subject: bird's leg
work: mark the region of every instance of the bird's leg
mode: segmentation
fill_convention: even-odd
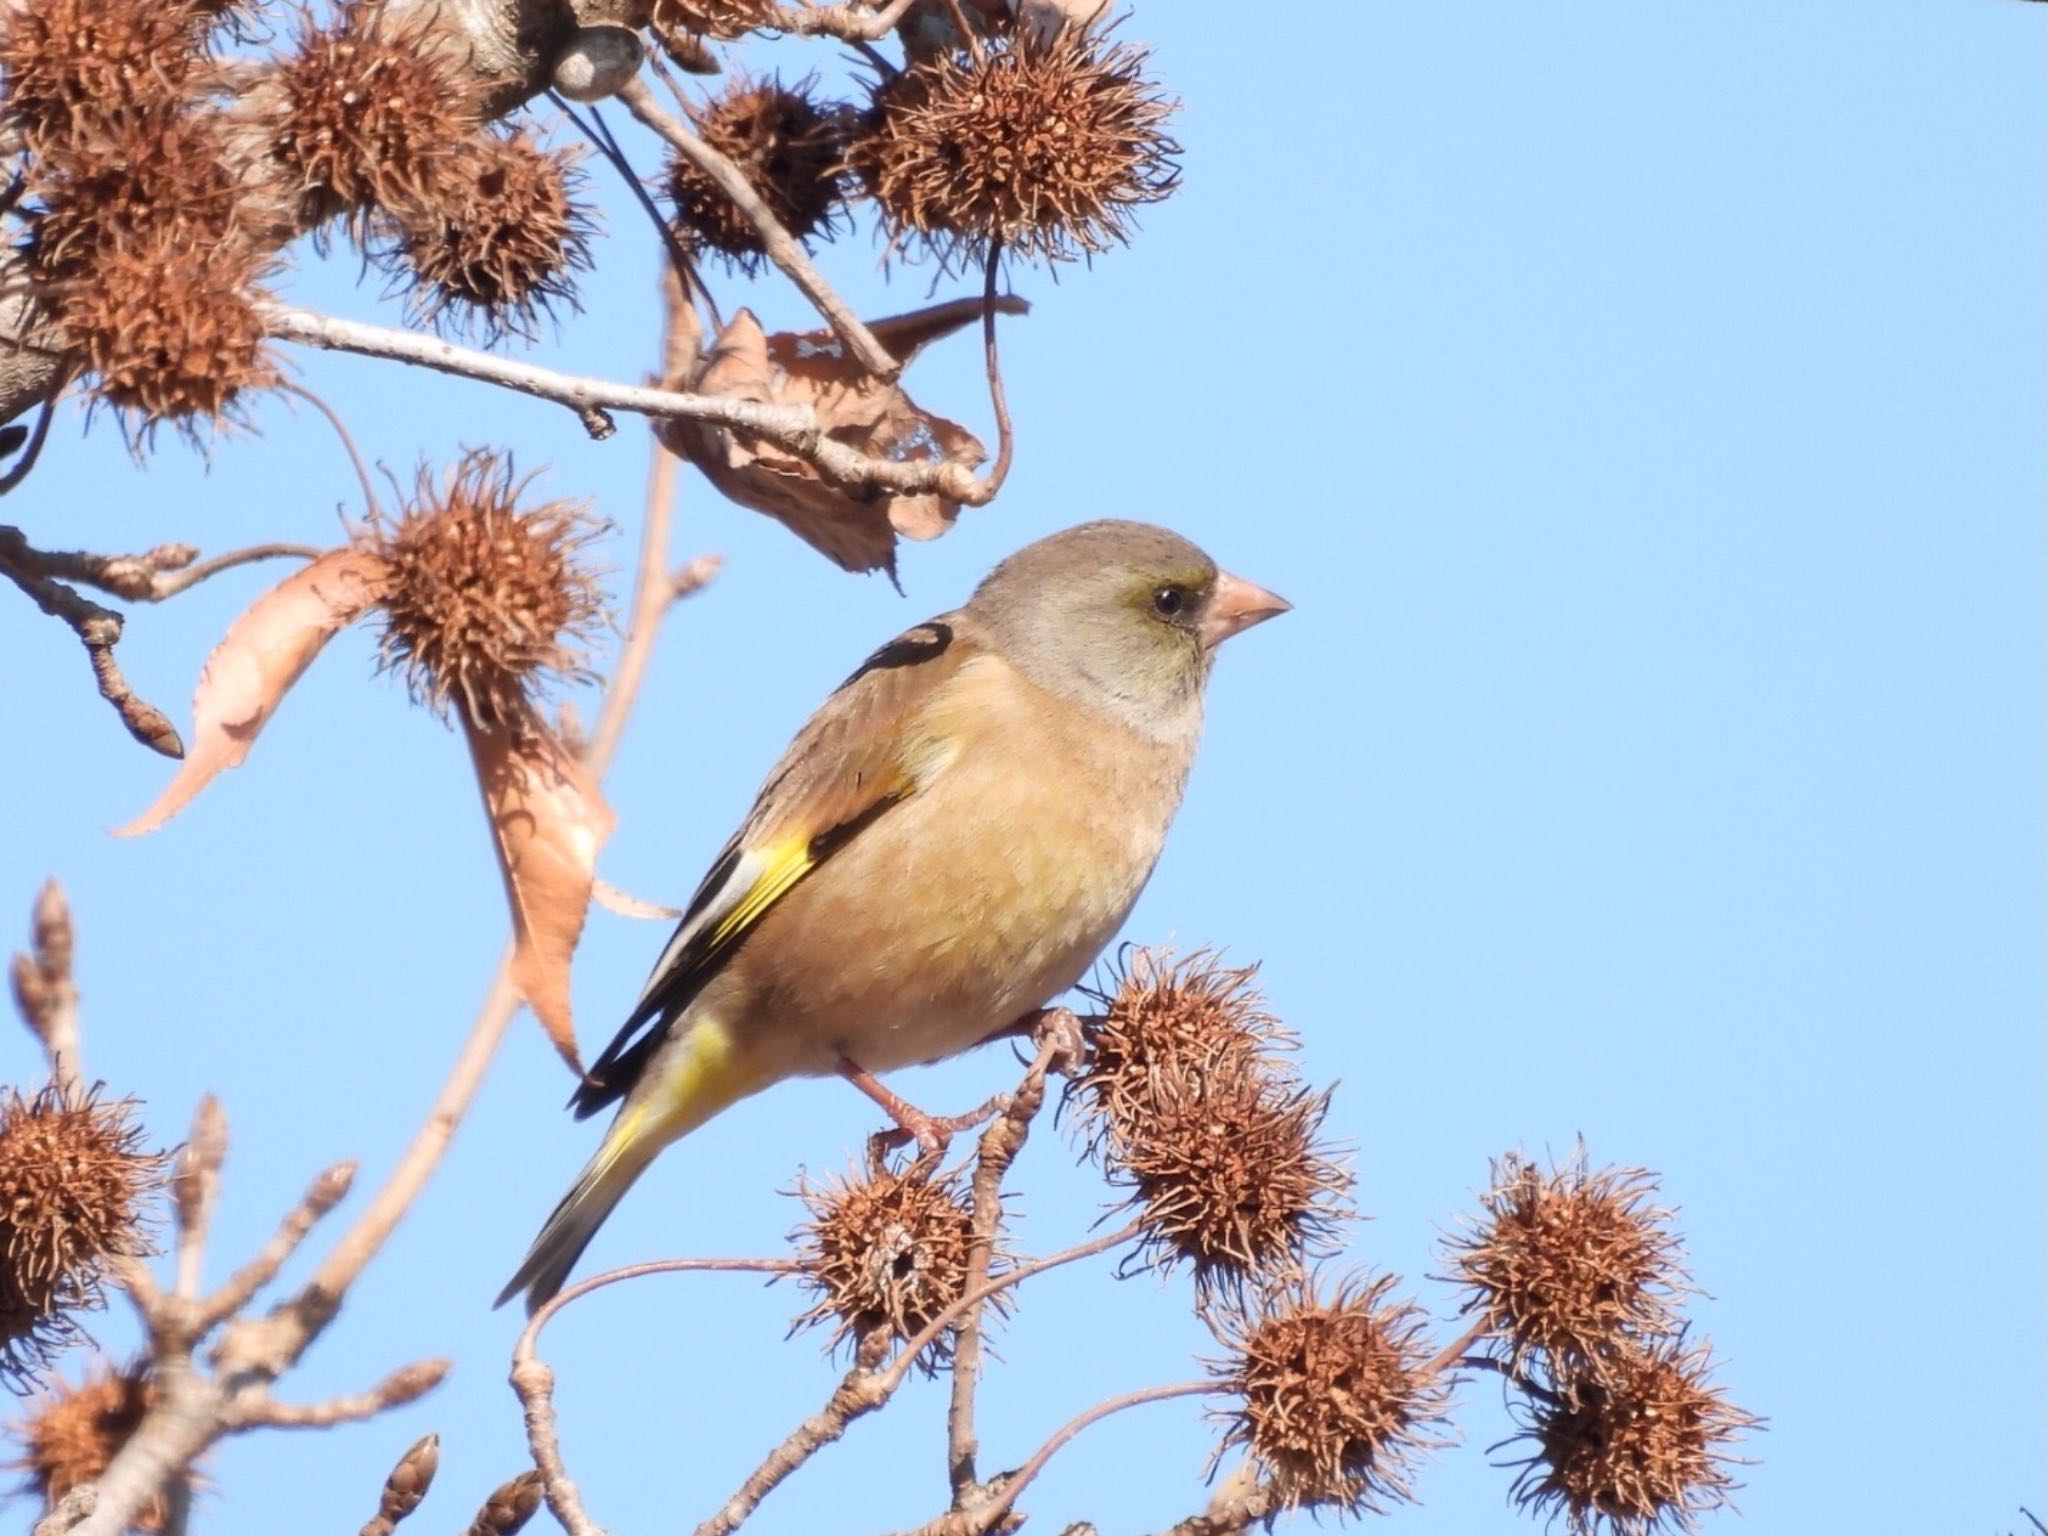
[[[966,1115],[933,1116],[902,1099],[850,1058],[840,1057],[839,1074],[884,1110],[895,1123],[893,1128],[876,1134],[871,1140],[871,1159],[877,1163],[888,1150],[914,1142],[919,1147],[919,1163],[934,1162],[943,1155],[953,1135],[984,1123],[1002,1110],[1008,1096],[999,1094]]]

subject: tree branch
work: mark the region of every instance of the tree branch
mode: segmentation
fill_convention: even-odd
[[[658,102],[643,79],[634,78],[618,92],[618,98],[641,124],[667,142],[677,154],[716,183],[754,228],[768,257],[804,294],[863,368],[882,379],[894,379],[902,366],[840,298],[795,240],[776,218],[743,170],[669,114]]]
[[[987,1283],[1002,1215],[1001,1185],[1028,1137],[1031,1122],[1043,1104],[1047,1075],[1055,1066],[1078,1056],[1079,1023],[1067,1009],[1047,1010],[1036,1032],[1039,1042],[1036,1056],[1009,1104],[980,1137],[971,1184],[971,1231],[966,1286],[969,1296]],[[948,1473],[955,1511],[964,1509],[979,1489],[975,1474],[974,1399],[981,1356],[983,1301],[975,1300],[965,1307],[958,1321],[951,1365],[951,1390],[948,1418]]]
[[[590,376],[571,375],[501,357],[420,333],[270,304],[263,312],[270,335],[296,343],[406,363],[492,384],[560,404],[581,413],[604,407],[662,419],[689,419],[748,431],[778,445],[810,462],[829,483],[851,489],[879,489],[901,494],[933,492],[967,505],[982,506],[992,500],[996,489],[960,464],[943,461],[878,459],[864,455],[823,434],[812,409],[801,405],[774,404],[622,384]]]
[[[134,693],[116,663],[113,648],[123,634],[123,616],[89,600],[64,583],[40,572],[34,551],[18,529],[0,526],[0,574],[5,574],[47,614],[67,622],[85,648],[101,695],[114,707],[124,726],[136,740],[165,756],[181,758],[184,744],[166,714]]]
[[[1131,1391],[1102,1401],[1079,1413],[1055,1431],[1019,1469],[998,1476],[990,1486],[990,1497],[968,1509],[951,1510],[903,1536],[983,1536],[1001,1524],[1027,1486],[1038,1476],[1056,1453],[1094,1423],[1132,1407],[1188,1396],[1213,1394],[1221,1389],[1215,1380],[1200,1380]]]

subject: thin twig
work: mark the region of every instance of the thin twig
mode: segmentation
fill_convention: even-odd
[[[996,461],[988,477],[988,482],[993,489],[1000,489],[1011,467],[1014,446],[1012,425],[999,363],[996,322],[997,306],[997,280],[1000,268],[1001,238],[991,240],[986,259],[983,305],[983,324],[985,364],[992,405],[998,429],[999,447]]]
[[[1021,1467],[994,1480],[988,1500],[966,1510],[951,1510],[905,1536],[981,1536],[1001,1525],[1018,1498],[1057,1453],[1082,1432],[1104,1418],[1136,1406],[1184,1397],[1211,1394],[1219,1391],[1219,1383],[1212,1379],[1134,1390],[1097,1403],[1060,1426]]]
[[[160,603],[225,570],[272,558],[316,559],[323,551],[315,547],[296,543],[266,543],[231,551],[196,564],[199,550],[193,545],[176,542],[163,544],[140,554],[105,555],[86,551],[38,550],[23,544],[19,555],[42,575],[95,588],[130,601]]]
[[[205,1300],[200,1312],[201,1323],[209,1325],[229,1318],[246,1306],[263,1286],[268,1284],[302,1243],[317,1222],[334,1209],[351,1189],[358,1165],[353,1159],[330,1167],[319,1174],[255,1257],[235,1272],[221,1288]]]
[[[404,1366],[367,1391],[340,1396],[313,1404],[289,1404],[261,1396],[237,1412],[234,1427],[323,1428],[368,1419],[418,1399],[443,1381],[452,1367],[451,1360],[437,1358]]]
[[[890,0],[878,10],[859,3],[843,3],[821,6],[783,6],[768,28],[799,35],[823,35],[854,43],[871,42],[887,37],[916,0]]]
[[[702,286],[689,255],[668,219],[663,218],[651,195],[596,105],[590,105],[588,121],[558,92],[550,92],[550,99],[585,136],[614,169],[651,222],[669,257],[672,270],[687,294],[701,290]]]
[[[78,1024],[78,992],[73,973],[75,931],[64,890],[54,878],[45,881],[32,910],[29,951],[14,955],[9,976],[16,1009],[43,1049],[53,1083],[68,1103],[81,1103],[84,1095]]]
[[[667,142],[676,153],[715,182],[755,230],[769,259],[799,288],[865,369],[883,379],[893,379],[902,367],[851,311],[772,212],[745,172],[661,107],[644,80],[636,78],[619,90],[618,98],[643,125]]]
[[[805,405],[775,404],[622,384],[594,377],[572,375],[465,347],[428,334],[271,305],[264,307],[265,325],[272,336],[306,345],[406,363],[507,388],[578,410],[606,407],[660,419],[690,419],[744,430],[782,446],[814,466],[827,482],[850,489],[872,488],[907,494],[934,492],[967,505],[982,506],[993,498],[995,490],[960,464],[942,460],[872,458],[822,433],[815,412]]]
[[[123,616],[88,599],[59,580],[42,574],[24,536],[16,528],[0,526],[0,570],[47,614],[68,623],[85,649],[101,696],[113,706],[126,729],[137,741],[166,756],[181,759],[184,748],[179,734],[165,713],[133,692],[114,658],[114,647],[122,635]]]
[[[1072,1016],[1053,1009],[1047,1014],[1036,1056],[1009,1104],[980,1137],[970,1187],[971,1211],[966,1287],[970,1295],[987,1282],[1002,1215],[1002,1182],[1029,1135],[1030,1124],[1044,1102],[1047,1073],[1073,1048],[1061,1023],[1071,1023]],[[974,1401],[981,1355],[982,1302],[966,1306],[957,1322],[951,1365],[951,1388],[948,1417],[948,1474],[955,1510],[963,1509],[978,1490],[975,1469]]]
[[[350,460],[365,498],[365,514],[373,519],[381,515],[372,477],[366,463],[340,414],[318,394],[296,383],[284,382],[278,387],[311,405],[325,418],[336,434]]]
[[[193,1123],[171,1184],[177,1236],[173,1294],[190,1303],[198,1299],[202,1280],[205,1245],[220,1186],[220,1173],[229,1145],[228,1126],[224,1110],[215,1094],[205,1094],[195,1109]]]
[[[561,1309],[595,1291],[617,1283],[656,1274],[690,1272],[741,1272],[787,1274],[796,1267],[792,1261],[773,1259],[680,1258],[641,1263],[602,1273],[564,1289],[534,1312],[520,1335],[513,1351],[510,1382],[521,1404],[529,1444],[549,1507],[569,1536],[602,1536],[602,1531],[589,1516],[562,1457],[553,1400],[554,1372],[536,1353],[540,1335]]]
[[[53,389],[40,403],[37,416],[27,442],[20,456],[4,475],[0,475],[0,495],[5,495],[15,489],[33,469],[44,447],[62,390]]]

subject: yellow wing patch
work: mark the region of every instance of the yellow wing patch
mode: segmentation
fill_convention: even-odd
[[[765,852],[763,866],[754,883],[731,909],[714,926],[708,938],[708,949],[717,950],[746,930],[771,906],[815,866],[817,860],[813,852],[813,840],[807,837],[788,838]]]

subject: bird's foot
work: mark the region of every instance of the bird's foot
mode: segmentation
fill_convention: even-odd
[[[920,1149],[914,1167],[933,1165],[942,1158],[955,1134],[979,1127],[1001,1111],[1008,1097],[1000,1094],[970,1112],[953,1116],[934,1116],[909,1103],[849,1059],[841,1058],[840,1074],[887,1113],[895,1125],[869,1137],[870,1165],[878,1169],[889,1152],[914,1143]]]
[[[1037,1052],[1045,1055],[1047,1071],[1066,1074],[1080,1064],[1085,1052],[1085,1037],[1080,1018],[1070,1008],[1055,1006],[1032,1010],[986,1037],[983,1043],[998,1040],[1029,1040]]]

